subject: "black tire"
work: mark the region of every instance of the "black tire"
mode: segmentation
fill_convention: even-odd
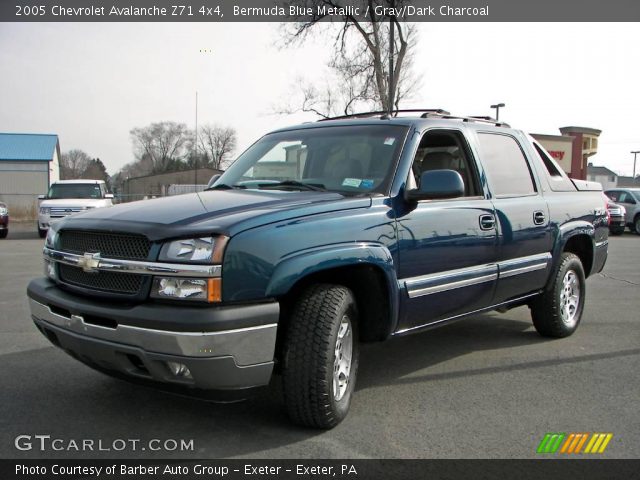
[[[640,215],[637,215],[634,220],[634,230],[636,234],[640,235]]]
[[[579,257],[572,253],[564,252],[561,257],[558,267],[545,291],[530,304],[533,323],[538,332],[541,336],[560,338],[569,336],[575,332],[579,325],[583,311],[586,293],[586,286],[584,270]],[[577,289],[577,301],[570,293],[575,293]],[[577,303],[573,307],[571,303]]]
[[[624,227],[620,227],[622,228],[616,228],[610,229],[610,234],[616,236],[622,235],[624,232]]]
[[[635,222],[632,222],[627,225],[632,233],[638,233]]]
[[[8,233],[8,229],[3,229],[5,230],[0,230],[0,239],[3,239],[7,237]]]
[[[288,414],[292,422],[302,426],[326,429],[333,428],[345,418],[349,409],[356,379],[359,358],[357,316],[357,308],[353,293],[347,288],[339,285],[319,284],[307,289],[295,304],[287,327],[283,367],[283,385],[285,402]],[[347,380],[336,388],[334,380],[334,368],[344,372],[342,358],[347,358],[349,330],[351,343],[351,361],[346,376],[335,376]],[[339,333],[345,333],[341,343],[344,349],[339,347],[338,340]],[[343,332],[345,318],[348,325],[347,329]],[[336,362],[337,351],[342,352]]]
[[[38,226],[38,233],[40,238],[45,238],[47,234],[47,230],[45,229],[40,229]]]

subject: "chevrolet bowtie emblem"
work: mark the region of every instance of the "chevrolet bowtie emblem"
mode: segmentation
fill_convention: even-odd
[[[77,266],[83,269],[84,272],[93,273],[97,272],[99,267],[100,259],[100,252],[96,253],[86,253],[81,257],[78,258]]]

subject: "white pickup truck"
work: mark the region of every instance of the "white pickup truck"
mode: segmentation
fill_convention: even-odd
[[[113,194],[107,192],[106,183],[102,180],[66,180],[54,182],[50,187],[47,195],[38,196],[40,201],[38,216],[38,233],[41,238],[45,237],[50,225],[70,215],[90,209],[112,206]]]

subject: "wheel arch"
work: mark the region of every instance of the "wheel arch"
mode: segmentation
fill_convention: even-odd
[[[559,253],[568,252],[575,254],[580,260],[584,268],[585,278],[589,277],[593,269],[595,253],[595,246],[594,242],[595,228],[587,222],[580,222],[581,225],[575,225],[573,229],[564,232],[558,253],[556,259],[560,257]]]
[[[397,322],[398,314],[398,287],[391,253],[384,245],[363,243],[357,244],[352,243],[326,247],[297,254],[281,262],[276,268],[267,289],[267,296],[278,298],[281,305],[280,326],[286,325],[292,307],[301,292],[313,284],[322,283],[342,285],[350,289],[355,297],[359,313],[360,338],[364,341],[376,341],[383,340],[391,334]],[[285,327],[278,330],[284,331]]]

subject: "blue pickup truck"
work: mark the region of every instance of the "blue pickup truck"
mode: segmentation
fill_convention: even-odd
[[[285,128],[267,134],[245,151],[207,191],[115,206],[71,216],[49,229],[44,249],[45,276],[29,283],[28,294],[32,319],[47,339],[80,361],[110,375],[192,395],[244,397],[253,388],[268,385],[274,373],[281,375],[286,408],[293,423],[330,429],[346,417],[356,384],[360,342],[381,341],[443,325],[479,312],[528,306],[536,329],[542,336],[565,337],[577,330],[585,304],[585,278],[601,271],[607,258],[608,236],[607,212],[600,185],[569,179],[542,147],[528,135],[487,118],[456,117],[437,109],[393,113],[376,112]]]

